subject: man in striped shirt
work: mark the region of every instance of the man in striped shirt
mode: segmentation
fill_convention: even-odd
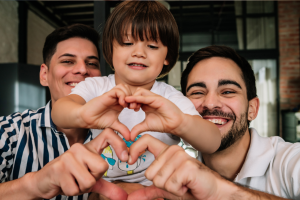
[[[44,86],[48,86],[51,94],[51,100],[46,106],[41,108],[36,111],[31,110],[27,110],[22,113],[14,113],[8,116],[0,117],[0,199],[87,199],[89,195],[84,193],[94,191],[101,193],[111,198],[120,199],[128,197],[126,192],[108,182],[104,182],[101,178],[107,167],[106,162],[97,154],[101,154],[103,146],[107,145],[107,140],[115,148],[119,149],[117,153],[122,158],[119,152],[123,152],[126,148],[125,144],[119,137],[115,137],[115,134],[109,134],[110,129],[105,130],[106,134],[101,134],[96,138],[88,129],[63,129],[57,126],[52,122],[51,115],[51,107],[58,99],[69,94],[72,88],[87,77],[100,76],[99,63],[99,34],[93,29],[87,26],[78,24],[60,28],[51,33],[46,39],[43,50],[43,56],[44,62],[41,66],[40,73],[40,83]],[[88,142],[94,138],[93,142]]]

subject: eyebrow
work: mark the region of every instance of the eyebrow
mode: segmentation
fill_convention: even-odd
[[[234,85],[241,89],[243,88],[239,85],[241,84],[239,84],[235,81],[231,80],[219,80],[218,85],[218,87],[225,85]]]
[[[58,57],[60,58],[65,56],[68,57],[76,57],[76,55],[68,53],[64,53],[66,54],[62,54],[62,55]],[[91,59],[95,59],[99,61],[99,58],[95,56],[89,56],[86,58]]]
[[[205,83],[203,82],[196,82],[198,83],[194,83],[189,86],[186,91],[187,92],[193,87],[200,87],[207,88]]]
[[[236,81],[230,80],[219,80],[218,85],[218,87],[231,84],[236,86],[240,88],[241,89],[242,89],[240,85],[240,83],[239,85]],[[193,87],[201,87],[206,89],[207,88],[205,83],[203,82],[196,82],[198,83],[194,83],[189,86],[186,91],[187,92]]]

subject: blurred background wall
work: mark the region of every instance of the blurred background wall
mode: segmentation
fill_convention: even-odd
[[[261,104],[258,116],[251,124],[263,136],[281,135],[287,140],[293,142],[299,140],[300,136],[299,120],[294,116],[300,108],[300,86],[299,39],[300,1],[169,1],[161,1],[172,13],[177,22],[180,34],[180,54],[178,62],[169,75],[160,80],[169,83],[179,90],[181,73],[186,66],[188,57],[195,51],[203,47],[214,44],[232,47],[249,61],[255,73],[257,89]],[[82,23],[93,27],[101,34],[106,19],[113,8],[120,2],[116,1],[0,1],[0,95],[0,115],[7,115],[13,112],[28,109],[36,109],[44,105],[50,98],[49,91],[39,85],[39,68],[42,63],[42,49],[45,37],[57,27],[78,23]],[[103,75],[107,75],[113,72],[102,57],[101,62],[101,70]],[[297,125],[299,128],[299,132],[297,137]]]

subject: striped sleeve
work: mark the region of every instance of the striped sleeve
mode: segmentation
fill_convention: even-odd
[[[20,130],[22,119],[21,113],[15,113],[8,116],[6,116],[0,117],[0,181],[1,183],[7,181],[9,177],[9,174],[12,168],[15,155],[18,137]]]

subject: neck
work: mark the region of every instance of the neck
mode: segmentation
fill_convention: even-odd
[[[233,181],[237,175],[240,171],[243,165],[249,149],[250,143],[250,135],[249,130],[248,128],[246,132],[242,137],[242,138],[237,141],[232,145],[226,149],[222,151],[213,153],[214,154],[203,154],[203,159],[206,165],[210,168],[229,180]]]
[[[115,73],[115,81],[116,85],[121,84],[128,85],[129,88],[132,94],[134,94],[137,88],[143,88],[149,90],[151,90],[152,87],[155,82],[155,78],[153,81],[147,83],[143,83],[139,84],[132,82],[124,80]]]

